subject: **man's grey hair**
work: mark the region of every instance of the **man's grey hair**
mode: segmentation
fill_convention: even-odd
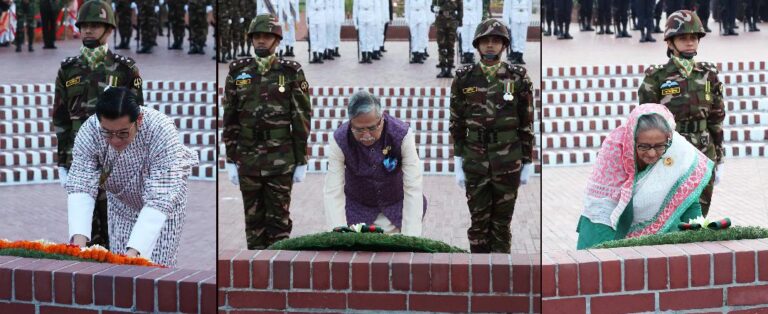
[[[382,115],[381,105],[379,99],[375,96],[364,90],[359,90],[350,96],[348,103],[348,107],[347,112],[350,120],[364,114],[375,112],[377,117],[381,117]]]
[[[642,132],[653,129],[659,130],[665,134],[670,138],[672,137],[673,131],[665,120],[661,115],[655,114],[642,115],[638,120],[636,129],[635,133],[635,137]]]

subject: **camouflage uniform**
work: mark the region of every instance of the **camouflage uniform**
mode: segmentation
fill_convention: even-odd
[[[244,20],[244,21],[241,25],[243,29],[247,28],[256,15],[256,4],[255,0],[240,0],[241,8]],[[251,44],[249,40],[245,40],[245,47],[248,49],[243,49],[241,44],[241,49],[243,53],[242,57],[243,56],[247,56],[250,50]]]
[[[28,50],[33,52],[33,43],[35,39],[35,27],[36,29],[35,17],[39,11],[39,0],[15,0],[16,10],[16,16],[17,20],[16,29],[16,40],[17,52],[21,51],[21,47],[25,40],[25,30],[27,31],[28,45]]]
[[[233,57],[237,56],[239,51],[241,51],[239,56],[243,57],[247,56],[242,52],[245,41],[245,32],[247,29],[249,24],[247,24],[244,16],[245,12],[245,2],[249,0],[234,0],[233,4],[235,7],[235,9],[231,11],[233,27],[232,28],[232,42],[234,47]],[[241,19],[243,20],[241,23]]]
[[[206,0],[189,0],[188,8],[189,24],[190,33],[189,37],[190,47],[190,53],[204,54],[203,48],[206,42],[208,31],[208,24],[206,20],[206,6],[211,2]]]
[[[533,139],[532,122],[533,104],[532,85],[525,68],[501,61],[493,75],[485,73],[479,62],[460,68],[451,86],[450,115],[450,131],[454,145],[454,155],[464,159],[463,167],[466,177],[466,192],[472,223],[467,232],[472,253],[501,252],[510,253],[511,237],[510,226],[520,180],[522,165],[532,163]],[[477,47],[478,38],[486,36],[500,36],[509,44],[508,29],[496,19],[489,19],[482,22],[476,31],[473,46]]]
[[[167,0],[168,10],[168,19],[173,37],[173,43],[170,49],[181,49],[185,32],[185,28],[184,15],[185,15],[184,6],[188,4],[189,8],[193,5],[187,0]],[[189,18],[191,23],[192,15],[190,12]]]
[[[454,48],[457,37],[457,27],[461,25],[463,12],[462,1],[458,0],[432,0],[432,11],[437,14],[434,24],[437,30],[437,40],[439,51],[439,62],[438,66],[442,69],[438,77],[452,77],[450,72],[454,65]]]
[[[120,86],[129,88],[138,95],[139,103],[143,105],[142,83],[137,66],[132,59],[108,52],[102,64],[94,69],[90,68],[82,56],[69,57],[62,62],[56,78],[52,121],[55,128],[57,139],[57,160],[58,166],[68,169],[72,162],[72,151],[76,135],[80,127],[95,111],[95,106],[98,98],[107,86]],[[98,244],[109,248],[109,237],[107,225],[107,199],[104,190],[100,188],[96,202],[92,224],[91,244]],[[111,6],[98,0],[92,0],[83,4],[78,14],[77,26],[84,22],[93,22],[106,24],[114,28],[115,22]],[[106,11],[107,18],[98,17]]]
[[[232,51],[231,40],[233,23],[232,25],[231,15],[232,3],[236,0],[218,0],[217,15],[217,26],[219,45],[218,45],[220,62],[232,59]]]
[[[279,59],[273,54],[267,69],[260,73],[257,59],[248,58],[232,62],[225,84],[225,97],[222,102],[224,110],[222,139],[225,144],[228,163],[235,163],[238,167],[239,183],[244,203],[248,249],[263,249],[275,242],[289,237],[292,227],[292,222],[289,216],[290,194],[292,186],[292,175],[297,165],[305,165],[307,161],[307,142],[310,130],[311,103],[309,97],[309,87],[299,63],[288,60]],[[248,35],[259,32],[273,33],[282,39],[281,26],[269,15],[259,15],[250,24]]]
[[[133,11],[131,8],[131,0],[117,0],[116,4],[115,13],[117,16],[117,26],[120,37],[120,44],[114,49],[128,49],[130,44],[131,37],[133,28],[132,21]]]
[[[151,48],[156,45],[156,39],[159,26],[159,20],[158,15],[155,11],[155,7],[159,1],[156,0],[137,0],[138,8],[138,21],[140,32],[141,49],[138,53],[151,53]]]
[[[725,111],[723,97],[723,85],[717,77],[718,71],[715,64],[703,62],[696,62],[690,74],[686,77],[671,58],[668,63],[656,66],[650,66],[645,72],[645,77],[638,91],[639,104],[658,103],[666,106],[673,113],[676,123],[676,130],[717,164],[722,163],[724,156],[722,123],[725,117]],[[677,11],[667,20],[665,35],[665,40],[671,40],[675,35],[691,33],[699,34],[700,38],[706,34],[700,21],[696,15],[689,11]],[[714,180],[710,180],[700,198],[702,213],[706,216],[711,202]],[[689,23],[684,21],[692,16]]]

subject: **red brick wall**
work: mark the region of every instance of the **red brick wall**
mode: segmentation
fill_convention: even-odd
[[[768,313],[768,239],[687,244],[544,253],[542,266],[543,304],[544,313],[584,313],[589,311],[593,313],[678,311],[691,310],[721,313]]]
[[[322,310],[373,310],[461,312],[540,312],[539,283],[540,272],[538,256],[497,254],[449,254],[292,251],[242,251],[221,251],[218,258],[219,298],[220,313],[234,313],[240,310],[304,312],[314,312]]]
[[[100,313],[161,312],[216,313],[215,281],[215,271],[202,271],[133,266],[23,258],[0,256],[0,313],[37,313],[41,314],[54,313]]]

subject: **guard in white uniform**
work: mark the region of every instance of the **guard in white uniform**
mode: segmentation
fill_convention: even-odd
[[[276,0],[276,11],[278,14],[279,23],[283,28],[283,40],[280,41],[280,45],[277,47],[280,54],[285,57],[295,57],[294,48],[296,40],[296,23],[299,18],[299,9],[298,0]]]
[[[479,24],[482,20],[482,0],[463,0],[463,9],[462,26],[460,27],[462,56],[461,63],[465,64],[470,63],[474,63],[474,48],[472,43],[476,29]]]
[[[511,42],[510,46],[512,53],[507,55],[509,62],[517,64],[526,64],[523,60],[523,55],[525,51],[525,44],[527,40],[527,32],[532,12],[532,0],[505,0],[503,10],[503,22],[509,26],[511,35]]]
[[[327,6],[331,0],[306,0],[306,15],[310,41],[310,48],[312,53],[312,57],[310,63],[323,63],[324,52],[327,47],[327,29],[326,31],[328,15]]]
[[[375,9],[377,0],[357,0],[353,2],[353,23],[358,32],[359,48],[362,53],[362,59],[359,63],[372,63],[376,43],[375,39],[376,25],[378,17]]]
[[[431,24],[431,17],[435,15],[430,10],[431,0],[406,0],[405,5],[405,18],[410,30],[410,39],[411,43],[410,51],[412,55],[410,63],[423,63],[425,56],[425,52],[427,48],[429,38],[428,37],[429,27]]]

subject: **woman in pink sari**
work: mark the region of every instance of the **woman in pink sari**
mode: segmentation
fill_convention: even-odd
[[[587,187],[585,203],[577,229],[579,236],[577,249],[586,249],[607,241],[675,231],[678,223],[701,215],[699,196],[710,179],[714,163],[675,131],[675,120],[666,107],[656,104],[645,104],[633,109],[626,123],[610,133],[603,143]]]

